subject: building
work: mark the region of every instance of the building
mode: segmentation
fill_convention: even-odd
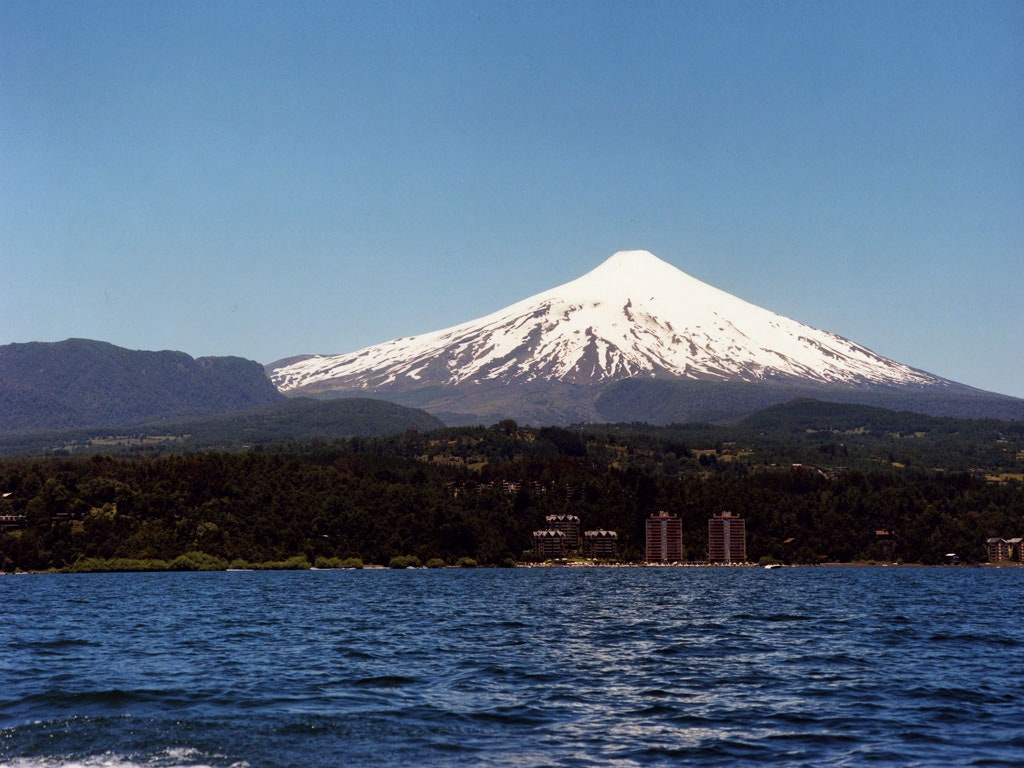
[[[583,550],[585,556],[594,559],[616,559],[618,555],[618,534],[614,531],[601,530],[584,531]]]
[[[740,517],[730,512],[723,512],[709,519],[708,528],[708,558],[710,563],[741,563],[746,561],[745,521]]]
[[[682,558],[682,534],[681,519],[677,516],[672,516],[662,510],[658,515],[649,517],[646,522],[646,559],[648,563],[661,563],[680,562]]]
[[[14,529],[23,527],[26,522],[26,515],[4,514],[0,516],[0,529]]]
[[[562,531],[549,529],[547,530],[538,530],[533,532],[534,547],[537,555],[544,559],[552,559],[564,557],[567,549],[566,542],[566,534]]]
[[[1020,537],[1006,539],[997,537],[993,537],[986,540],[989,563],[990,562],[1024,563],[1024,538]]]
[[[546,522],[548,529],[562,531],[566,537],[566,550],[578,550],[581,545],[580,529],[581,530],[580,520],[578,516],[565,514],[566,515],[550,515],[546,516]]]

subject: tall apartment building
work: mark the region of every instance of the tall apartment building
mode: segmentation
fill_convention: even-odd
[[[580,548],[581,542],[580,530],[581,528],[579,516],[566,514],[564,515],[550,515],[546,516],[546,522],[548,529],[562,531],[566,537],[565,547],[569,550],[576,550]]]
[[[646,522],[646,559],[648,563],[661,563],[680,562],[682,558],[682,530],[680,518],[662,511],[657,515],[649,517]]]
[[[740,517],[730,512],[723,512],[709,519],[708,528],[708,558],[711,563],[741,563],[746,561],[745,521]]]

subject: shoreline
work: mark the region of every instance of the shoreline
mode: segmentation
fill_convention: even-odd
[[[550,569],[613,568],[632,568],[675,569],[681,568],[730,569],[738,568],[771,570],[782,569],[831,568],[931,568],[948,569],[1001,568],[1024,569],[1024,563],[1006,562],[987,562],[967,564],[882,563],[856,562],[825,562],[817,564],[771,564],[771,567],[754,563],[715,564],[694,562],[682,563],[634,563],[578,562],[517,563],[511,568],[499,566],[478,566],[473,569],[450,564],[443,567],[392,568],[382,565],[368,564],[360,568],[302,568],[278,569],[255,568],[245,569],[233,568],[200,570],[170,569],[120,569],[79,571],[57,570],[0,572],[0,576],[63,575],[166,573],[262,572],[327,571],[372,571],[417,570],[429,571],[452,570]]]

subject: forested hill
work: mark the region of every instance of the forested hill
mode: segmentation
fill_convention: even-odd
[[[467,557],[488,565],[530,558],[531,536],[549,514],[578,514],[584,528],[617,530],[624,560],[642,559],[644,519],[662,509],[682,517],[687,558],[705,559],[707,518],[731,510],[747,519],[748,557],[798,562],[874,560],[939,563],[952,551],[968,563],[985,559],[984,539],[1024,535],[1024,441],[1019,423],[966,422],[954,433],[943,419],[927,432],[915,421],[913,433],[840,422],[836,413],[806,414],[818,404],[793,404],[790,440],[753,428],[725,432],[723,427],[619,425],[588,429],[525,429],[508,420],[489,428],[448,429],[215,453],[0,460],[0,513],[13,522],[0,533],[0,563],[5,570],[70,567],[92,557],[171,562],[185,556],[218,563],[359,558],[382,565],[399,556],[452,563]]]
[[[261,407],[187,420],[166,420],[118,429],[102,428],[0,435],[0,456],[91,454],[109,452],[151,455],[155,454],[202,450],[245,450],[266,445],[299,443],[315,440],[330,440],[357,435],[373,437],[409,430],[425,431],[443,428],[442,422],[423,411],[379,400],[352,398],[328,400],[292,398]]]
[[[283,400],[264,374],[261,364],[235,357],[204,357],[195,359],[179,351],[130,351],[108,343],[81,339],[53,343],[35,342],[0,346],[0,433],[66,429],[104,425],[124,427],[164,418],[186,418],[246,409]]]
[[[1015,432],[1024,431],[1024,422],[1003,421],[994,419],[968,419],[927,415],[907,410],[896,410],[880,407],[821,401],[809,398],[798,398],[785,403],[771,406],[751,414],[738,422],[739,426],[753,430],[792,434],[804,431],[820,431],[892,434],[963,434],[967,436],[977,436],[996,427],[1001,430]]]
[[[961,385],[951,384],[949,388],[927,389],[857,388],[788,381],[748,382],[713,382],[633,377],[614,383],[602,391],[595,404],[598,413],[606,420],[619,422],[636,421],[663,425],[671,422],[720,421],[741,419],[755,411],[801,398],[827,401],[840,405],[863,405],[892,410],[967,419],[995,418],[1003,420],[1024,419],[1024,399],[977,390]]]

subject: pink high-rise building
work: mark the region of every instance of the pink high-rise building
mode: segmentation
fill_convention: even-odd
[[[657,515],[649,517],[646,522],[646,559],[648,563],[663,563],[680,562],[682,558],[682,531],[680,518],[662,511]]]
[[[708,558],[711,563],[741,563],[746,561],[745,521],[740,517],[730,512],[723,512],[709,519],[708,528]]]

